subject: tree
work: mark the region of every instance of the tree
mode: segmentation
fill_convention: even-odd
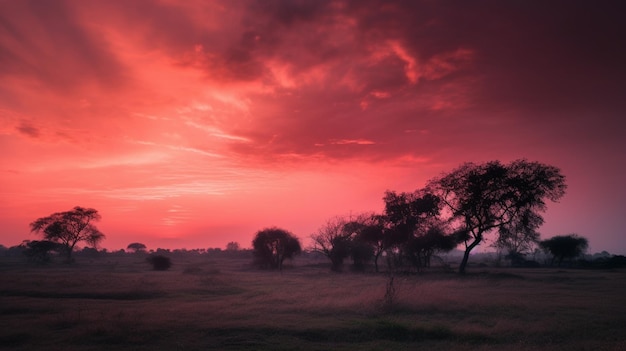
[[[95,247],[105,238],[104,234],[99,231],[93,223],[101,219],[97,210],[90,208],[84,208],[78,206],[69,211],[53,213],[52,215],[40,218],[30,224],[31,232],[43,233],[44,239],[51,241],[57,242],[63,245],[68,263],[72,261],[72,253],[75,246],[78,242],[84,241]]]
[[[496,248],[507,250],[507,256],[521,258],[532,251],[539,239],[540,235],[536,230],[541,224],[543,220],[534,213],[527,213],[524,218],[520,218],[520,220],[501,226],[498,231],[499,235],[494,244]]]
[[[465,250],[459,269],[460,274],[464,274],[470,252],[484,240],[485,235],[494,230],[499,230],[501,235],[511,228],[526,227],[535,229],[544,222],[540,213],[546,210],[545,198],[555,202],[564,195],[566,188],[565,179],[558,168],[540,163],[523,160],[516,160],[506,166],[495,160],[482,164],[466,163],[449,173],[430,181],[428,187],[439,196],[451,216],[451,220],[458,224],[458,232],[463,233]]]
[[[379,259],[388,246],[388,242],[385,230],[385,217],[381,215],[371,215],[362,225],[357,235],[356,239],[357,241],[369,244],[372,248],[372,254],[376,272],[379,272],[379,267],[378,263]]]
[[[350,255],[351,242],[354,231],[350,230],[350,226],[347,226],[348,222],[344,217],[336,217],[328,220],[323,226],[319,228],[317,232],[311,236],[314,245],[313,250],[321,253],[328,257],[331,261],[331,270],[336,271],[340,271],[343,264],[344,259]]]
[[[149,263],[153,266],[153,270],[157,270],[162,271],[168,270],[172,265],[170,258],[166,256],[162,255],[152,255],[145,259]]]
[[[226,251],[233,252],[238,251],[240,248],[240,246],[238,242],[229,242],[226,246]]]
[[[134,253],[145,252],[147,247],[142,243],[135,242],[133,243],[132,243],[127,246],[127,249],[133,251]]]
[[[387,191],[383,199],[385,203],[385,212],[383,217],[386,221],[384,235],[386,239],[387,253],[395,258],[394,265],[403,265],[406,258],[417,268],[430,267],[430,259],[435,252],[442,251],[449,251],[457,246],[456,236],[447,234],[447,225],[440,220],[441,199],[428,189],[420,189],[412,193],[402,193],[398,194],[392,191]]]
[[[50,257],[49,253],[52,251],[58,251],[62,250],[61,245],[55,242],[44,240],[40,241],[27,241],[22,244],[25,246],[24,253],[27,257],[34,262],[41,263],[46,263],[50,261]]]
[[[562,261],[565,259],[572,259],[577,257],[584,253],[588,247],[588,240],[575,234],[568,234],[570,235],[557,236],[541,241],[540,246],[552,255],[554,259],[558,260],[558,265],[561,266]]]
[[[425,232],[419,234],[411,238],[405,246],[407,247],[406,251],[412,258],[416,267],[430,267],[431,259],[434,254],[438,252],[447,252],[453,250],[458,244],[454,234],[446,234],[446,232],[442,226],[433,225],[425,228]]]
[[[301,246],[298,238],[288,231],[277,227],[272,227],[261,230],[257,232],[252,242],[253,250],[256,262],[259,266],[274,269],[282,270],[284,260],[288,258],[293,258],[293,256],[301,252]]]

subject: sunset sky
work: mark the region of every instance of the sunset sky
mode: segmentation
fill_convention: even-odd
[[[0,1],[0,244],[11,246],[39,238],[28,229],[34,219],[77,206],[93,207],[103,216],[98,226],[107,237],[102,246],[108,249],[125,248],[130,242],[144,242],[150,249],[223,247],[231,240],[249,248],[254,232],[268,226],[284,227],[304,240],[330,217],[382,210],[384,190],[412,191],[424,186],[426,181],[465,162],[508,161],[521,158],[558,166],[567,178],[568,191],[559,203],[549,203],[541,237],[577,233],[590,239],[590,251],[626,254],[626,187],[624,183],[626,141],[626,7],[622,1],[212,1],[78,1]]]

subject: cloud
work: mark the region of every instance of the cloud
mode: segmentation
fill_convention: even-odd
[[[50,2],[24,1],[15,3],[3,2],[0,6],[0,21],[4,24],[0,28],[0,47],[3,53],[0,57],[0,76],[11,77],[17,75],[28,78],[40,86],[54,89],[60,92],[69,92],[95,83],[104,88],[118,88],[124,76],[124,69],[116,59],[106,43],[87,27],[80,16],[70,5],[63,2]]]
[[[73,110],[54,101],[53,95],[41,106],[54,116],[92,114],[90,123],[99,127],[116,118],[123,120],[128,114],[154,116],[154,129],[192,139],[176,147],[189,152],[219,153],[230,152],[229,156],[265,160],[289,154],[308,155],[313,157],[374,159],[412,154],[416,157],[431,157],[437,149],[433,136],[464,130],[457,138],[458,148],[494,131],[494,126],[521,127],[537,122],[549,133],[565,127],[577,135],[587,128],[577,116],[564,125],[557,118],[545,119],[551,109],[575,109],[582,101],[612,115],[626,104],[618,101],[614,76],[622,77],[621,63],[626,51],[614,44],[622,27],[612,2],[598,6],[577,4],[555,13],[561,2],[544,5],[544,11],[555,15],[539,17],[534,7],[511,3],[449,4],[429,1],[397,2],[373,1],[351,1],[204,3],[135,2],[131,4],[95,1],[88,6],[82,3],[21,3],[4,12],[2,74],[12,79],[24,78],[76,102]],[[224,147],[207,144],[199,135],[190,136],[176,121],[180,116],[187,127],[205,131],[212,138],[221,140]],[[342,140],[377,140],[367,148],[318,148]],[[612,117],[607,125],[596,125],[592,129],[615,134],[617,117]],[[131,137],[141,140],[155,140],[142,131],[131,130]],[[25,103],[30,94],[13,89],[6,96],[15,95]],[[428,136],[407,135],[404,130],[431,130]],[[592,36],[575,23],[584,23],[597,32]],[[564,29],[578,34],[576,38],[561,35]],[[591,52],[598,52],[600,63]],[[65,127],[62,135],[71,135]]]
[[[372,145],[377,144],[373,141],[364,139],[351,139],[353,140],[347,139],[344,139],[340,140],[332,141],[331,144],[342,145],[347,145],[351,144],[360,145]]]
[[[27,121],[22,121],[16,128],[17,131],[26,136],[33,138],[39,138],[40,136],[40,130]]]

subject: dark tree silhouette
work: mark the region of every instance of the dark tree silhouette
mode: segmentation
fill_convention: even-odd
[[[379,273],[379,267],[378,263],[379,259],[383,253],[388,247],[388,242],[387,237],[385,234],[385,226],[386,224],[384,216],[380,215],[372,215],[364,221],[355,239],[360,242],[366,243],[370,245],[372,249],[372,256],[375,267],[375,271]]]
[[[352,237],[354,234],[353,228],[347,225],[349,222],[344,218],[340,217],[336,217],[328,220],[323,226],[319,228],[317,232],[311,236],[314,245],[313,250],[321,253],[328,257],[331,261],[331,270],[336,271],[340,271],[343,264],[344,259],[350,255]]]
[[[256,233],[252,243],[255,262],[261,267],[282,270],[284,260],[292,257],[301,252],[301,246],[298,238],[288,231],[277,227],[273,227],[264,229]]]
[[[170,258],[166,256],[160,255],[152,255],[145,259],[149,263],[153,266],[153,270],[164,271],[169,269],[172,265]]]
[[[388,256],[395,258],[394,265],[402,266],[407,258],[417,269],[430,266],[430,259],[435,252],[452,250],[458,244],[454,236],[446,234],[447,226],[439,219],[441,199],[427,189],[421,189],[411,193],[402,193],[398,194],[392,191],[387,191],[383,199],[385,203],[385,212],[383,217],[387,222],[384,233],[388,250]]]
[[[78,206],[69,211],[53,213],[52,215],[40,218],[30,224],[31,232],[43,233],[44,239],[62,244],[65,250],[67,261],[71,263],[73,249],[78,242],[84,241],[93,246],[96,247],[99,242],[103,240],[105,236],[96,227],[93,222],[102,219],[97,210],[90,208],[84,208]]]
[[[226,251],[233,252],[238,251],[240,250],[240,246],[238,242],[228,242],[226,246]]]
[[[63,247],[58,243],[45,240],[40,241],[34,241],[24,242],[25,249],[24,250],[24,254],[32,261],[38,263],[46,263],[50,261],[50,251],[62,251]]]
[[[521,259],[535,248],[540,236],[536,229],[542,224],[543,219],[533,212],[525,214],[517,221],[502,225],[498,231],[499,234],[494,244],[496,248],[507,250],[507,257]]]
[[[127,249],[133,251],[134,253],[145,252],[145,251],[147,247],[142,243],[134,242],[136,243],[132,243],[127,246]]]
[[[557,236],[541,241],[540,246],[545,250],[551,254],[553,258],[552,263],[556,259],[558,262],[559,267],[564,259],[572,259],[577,257],[584,253],[588,247],[588,240],[575,234],[568,234],[570,235]]]
[[[460,232],[465,232],[465,253],[459,268],[459,273],[465,273],[470,252],[483,241],[485,235],[495,229],[502,231],[521,226],[527,225],[534,229],[543,223],[543,219],[539,213],[545,211],[546,207],[545,199],[556,201],[564,195],[566,187],[565,179],[558,168],[540,163],[523,160],[517,160],[505,166],[497,160],[482,164],[467,163],[447,174],[429,182],[429,188],[437,194],[458,224]],[[530,217],[532,221],[525,222]]]
[[[442,252],[447,252],[453,250],[458,244],[458,243],[454,234],[446,234],[446,232],[443,228],[443,226],[433,225],[426,228],[424,232],[412,237],[406,244],[406,252],[411,258],[415,266],[420,267],[430,267],[432,257],[435,253]]]

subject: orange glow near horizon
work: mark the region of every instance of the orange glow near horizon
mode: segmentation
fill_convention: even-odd
[[[588,52],[594,48],[623,59],[625,49],[610,44],[612,24],[624,28],[612,10],[600,7],[588,21],[598,37],[610,38],[603,42],[571,41],[545,21],[546,34],[532,32],[543,18],[506,4],[495,14],[434,3],[360,5],[342,1],[293,3],[267,2],[145,2],[0,2],[0,114],[0,245],[11,246],[36,237],[28,232],[28,224],[35,218],[81,206],[97,208],[103,217],[98,226],[107,236],[102,246],[111,249],[125,248],[128,243],[140,241],[152,248],[224,247],[231,240],[248,247],[255,231],[272,225],[287,228],[305,241],[330,216],[381,210],[384,190],[411,191],[422,187],[426,181],[467,161],[509,160],[526,158],[555,165],[568,177],[569,190],[560,204],[548,204],[544,237],[575,232],[589,237],[592,251],[626,252],[620,231],[626,226],[618,200],[626,195],[619,176],[624,170],[621,119],[626,106],[617,92],[623,79],[622,59],[600,64]],[[587,8],[571,7],[569,16],[588,17]],[[504,24],[497,17],[517,12],[513,23]],[[565,17],[550,19],[565,26],[574,23]],[[527,28],[530,36],[519,38],[519,28]]]

